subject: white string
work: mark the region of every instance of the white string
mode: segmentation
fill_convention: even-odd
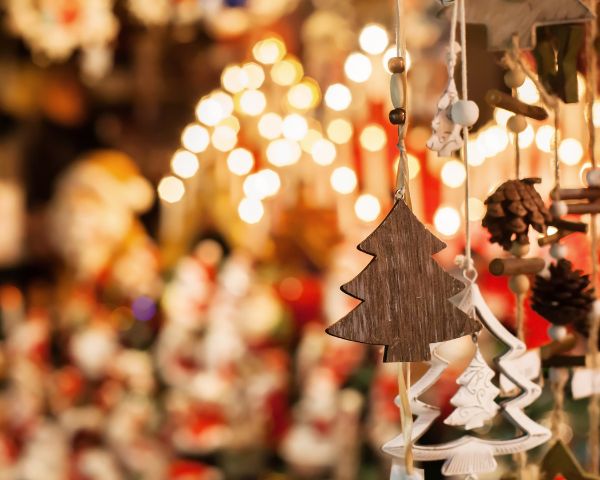
[[[398,384],[402,427],[405,441],[405,450],[404,461],[407,474],[412,475],[414,471],[414,465],[412,449],[412,436],[413,424],[409,398],[410,386],[410,363],[406,363],[406,381],[404,377],[404,365],[401,361],[399,367]],[[399,160],[396,184],[396,198],[403,201],[411,208],[410,195],[408,181],[409,177],[408,166],[408,161],[404,139],[408,119],[407,110],[407,73],[405,64],[405,69],[402,73],[403,101],[403,107],[406,115],[404,123],[398,125],[398,140],[397,144],[399,155]],[[396,7],[395,31],[396,39],[396,56],[403,58],[406,62],[406,40],[405,29],[400,27],[400,23],[404,16],[404,0],[396,0]]]
[[[470,211],[469,206],[470,190],[469,186],[470,182],[469,174],[468,153],[469,130],[467,126],[463,126],[462,132],[463,138],[462,156],[466,175],[464,192],[465,196],[464,203],[465,225],[465,272],[471,273],[474,268],[472,262],[471,242],[470,219]],[[460,22],[461,62],[461,75],[462,101],[468,101],[467,62],[466,21],[465,16],[465,0],[456,0],[454,5],[452,14],[451,53],[453,53],[455,33],[457,21],[457,2],[460,12]]]
[[[408,101],[407,83],[406,76],[407,74],[406,70],[402,73],[403,95],[403,105],[405,113],[405,119],[404,123],[397,126],[397,131],[398,137],[397,146],[399,154],[399,159],[396,183],[396,198],[403,200],[411,208],[411,204],[408,180],[409,179],[408,164],[408,160],[404,138],[408,122],[408,114],[406,106]],[[396,7],[395,29],[396,51],[396,56],[406,60],[406,35],[405,28],[401,28],[400,22],[404,15],[404,0],[396,0]]]

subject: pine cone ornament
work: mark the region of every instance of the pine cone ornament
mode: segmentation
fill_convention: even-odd
[[[587,325],[589,312],[594,301],[594,289],[590,285],[589,275],[582,275],[582,270],[574,270],[571,262],[563,258],[549,266],[550,276],[546,278],[537,274],[533,288],[532,309],[555,325],[563,325],[572,324],[579,330],[578,325]]]
[[[542,181],[538,178],[526,178],[521,180],[509,180],[502,184],[491,196],[486,199],[487,211],[482,224],[491,234],[490,241],[501,245],[503,249],[509,251],[514,240],[522,244],[528,244],[528,230],[530,226],[542,234],[545,230],[548,223],[552,221],[552,216],[546,208],[542,199],[533,185]]]

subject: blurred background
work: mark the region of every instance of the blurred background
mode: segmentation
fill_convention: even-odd
[[[394,2],[383,0],[3,0],[0,12],[0,480],[209,479],[380,479],[388,476],[389,462],[378,448],[400,431],[395,404],[397,366],[381,364],[381,351],[325,336],[324,328],[354,307],[354,301],[338,290],[371,260],[354,248],[381,220],[390,207],[397,165],[396,132],[386,119],[390,109],[388,59],[394,55]],[[425,148],[439,96],[447,83],[448,14],[436,0],[407,0],[406,18],[410,93],[408,145],[411,195],[416,215],[449,246],[435,258],[450,270],[463,247],[465,170],[459,159],[439,157]],[[513,301],[504,278],[488,275],[486,263],[500,252],[480,226],[486,196],[514,173],[513,151],[506,127],[509,112],[490,109],[482,99],[488,88],[504,88],[499,58],[485,51],[485,29],[469,28],[470,98],[478,102],[482,114],[472,133],[469,155],[472,176],[470,212],[482,292],[498,317],[513,325]],[[523,177],[540,176],[544,198],[552,187],[551,150],[554,126],[534,120],[520,135]],[[583,104],[564,106],[560,151],[564,186],[579,185],[585,169]],[[450,367],[427,398],[448,412],[456,378],[472,355],[469,338],[449,344]],[[528,309],[526,336],[530,348],[546,342],[547,323]],[[587,269],[585,239],[575,235],[567,241],[574,264]],[[517,92],[528,104],[540,101],[534,85],[528,81]],[[543,398],[527,413],[542,422],[551,403]],[[488,359],[500,352],[493,340],[484,338]],[[446,438],[440,425],[424,441]],[[587,421],[580,416],[572,418],[573,429]],[[414,365],[415,376],[426,367]]]

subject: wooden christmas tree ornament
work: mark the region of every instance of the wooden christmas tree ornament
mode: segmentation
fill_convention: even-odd
[[[481,326],[476,320],[454,306],[449,299],[461,291],[463,284],[445,272],[431,256],[445,248],[445,244],[428,231],[403,201],[398,200],[380,226],[358,246],[359,250],[375,257],[357,277],[342,287],[342,291],[362,301],[354,310],[325,331],[331,335],[349,340],[370,344],[385,345],[384,362],[412,362],[430,359],[430,344],[449,340],[477,332]]]
[[[595,16],[581,0],[521,0],[517,1],[511,0],[466,0],[466,23],[483,25],[487,28],[488,50],[495,51],[508,50],[512,45],[513,36],[517,34],[520,48],[528,50],[533,49],[536,43],[536,28],[540,26],[579,23],[592,20]]]

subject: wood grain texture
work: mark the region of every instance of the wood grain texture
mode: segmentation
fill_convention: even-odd
[[[544,108],[537,106],[528,104],[521,101],[517,98],[495,89],[491,89],[486,92],[485,99],[490,106],[502,108],[516,114],[518,114],[538,120],[544,120],[548,118],[548,113]]]
[[[522,0],[518,1],[510,0],[466,0],[465,11],[467,23],[485,25],[487,29],[487,50],[496,51],[506,50],[511,47],[513,34],[519,35],[519,44],[522,49],[530,50],[536,45],[536,26],[578,23],[592,20],[595,15],[579,0]]]
[[[430,343],[445,341],[474,333],[480,329],[479,323],[454,306],[448,299],[464,289],[463,284],[446,273],[431,256],[445,248],[445,244],[431,234],[402,201],[397,201],[388,215],[372,234],[359,244],[358,249],[374,257],[367,267],[356,277],[340,288],[346,293],[362,301],[354,310],[326,330],[330,335],[367,344],[385,345],[384,362],[408,362],[430,360]]]
[[[568,480],[600,480],[600,477],[587,472],[582,468],[571,449],[561,440],[557,440],[551,448],[546,453],[541,464],[541,468],[540,479],[545,480],[553,480],[557,477],[562,477]]]
[[[489,272],[493,275],[497,276],[504,275],[533,274],[538,273],[544,269],[546,263],[544,259],[535,257],[529,258],[498,258],[493,260],[489,265]]]

